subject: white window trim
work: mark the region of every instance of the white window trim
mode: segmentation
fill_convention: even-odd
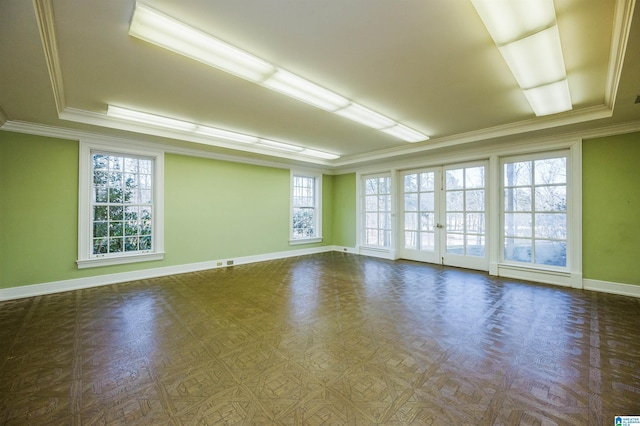
[[[78,258],[76,262],[79,269],[149,261],[160,260],[164,259],[164,152],[135,146],[135,141],[127,145],[98,139],[80,139],[79,172],[78,222]],[[154,158],[154,173],[153,190],[154,210],[152,224],[153,251],[145,253],[128,253],[97,257],[92,255],[91,232],[91,190],[92,186],[91,163],[91,151],[101,151]]]
[[[290,170],[290,194],[289,217],[289,245],[299,245],[306,244],[319,243],[323,242],[322,224],[322,174],[317,172],[313,172],[301,170]],[[316,215],[315,216],[315,236],[307,238],[293,238],[293,200],[294,190],[293,192],[294,177],[297,177],[307,177],[314,178],[315,186],[314,190]]]
[[[357,196],[356,217],[356,231],[357,251],[361,254],[389,259],[398,259],[397,250],[397,241],[398,235],[396,211],[397,209],[397,192],[396,187],[398,179],[398,173],[396,169],[386,171],[367,173],[362,173],[358,172],[356,178],[356,192]],[[367,245],[364,229],[365,220],[364,216],[366,212],[365,205],[364,180],[370,178],[379,178],[386,177],[390,178],[391,192],[391,245],[387,247]]]

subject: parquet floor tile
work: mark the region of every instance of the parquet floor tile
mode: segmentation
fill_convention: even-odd
[[[340,253],[326,253],[0,302],[0,425],[245,425],[611,425],[615,415],[640,415],[640,299],[495,278],[483,273],[405,261],[389,261]]]

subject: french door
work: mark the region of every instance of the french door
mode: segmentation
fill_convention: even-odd
[[[400,181],[402,198],[400,202],[400,236],[399,253],[402,258],[413,260],[488,271],[488,251],[486,245],[486,225],[487,221],[486,200],[487,166],[486,162],[467,164],[409,170],[400,173]]]

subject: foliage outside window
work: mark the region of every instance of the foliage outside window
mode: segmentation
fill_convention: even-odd
[[[391,180],[390,176],[379,176],[375,177],[365,177],[363,182],[364,184],[364,223],[363,243],[367,246],[388,248],[392,246],[391,235],[392,224],[391,215]]]
[[[559,267],[567,267],[567,156],[507,162],[503,164],[504,209],[504,260],[509,261]]]
[[[291,221],[290,242],[297,243],[317,242],[321,241],[320,197],[321,190],[320,182],[321,176],[292,173],[291,180]]]

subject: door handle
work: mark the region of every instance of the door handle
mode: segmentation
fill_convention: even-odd
[[[437,226],[435,227],[439,228],[443,228],[445,227],[441,224],[439,223],[435,225]]]

